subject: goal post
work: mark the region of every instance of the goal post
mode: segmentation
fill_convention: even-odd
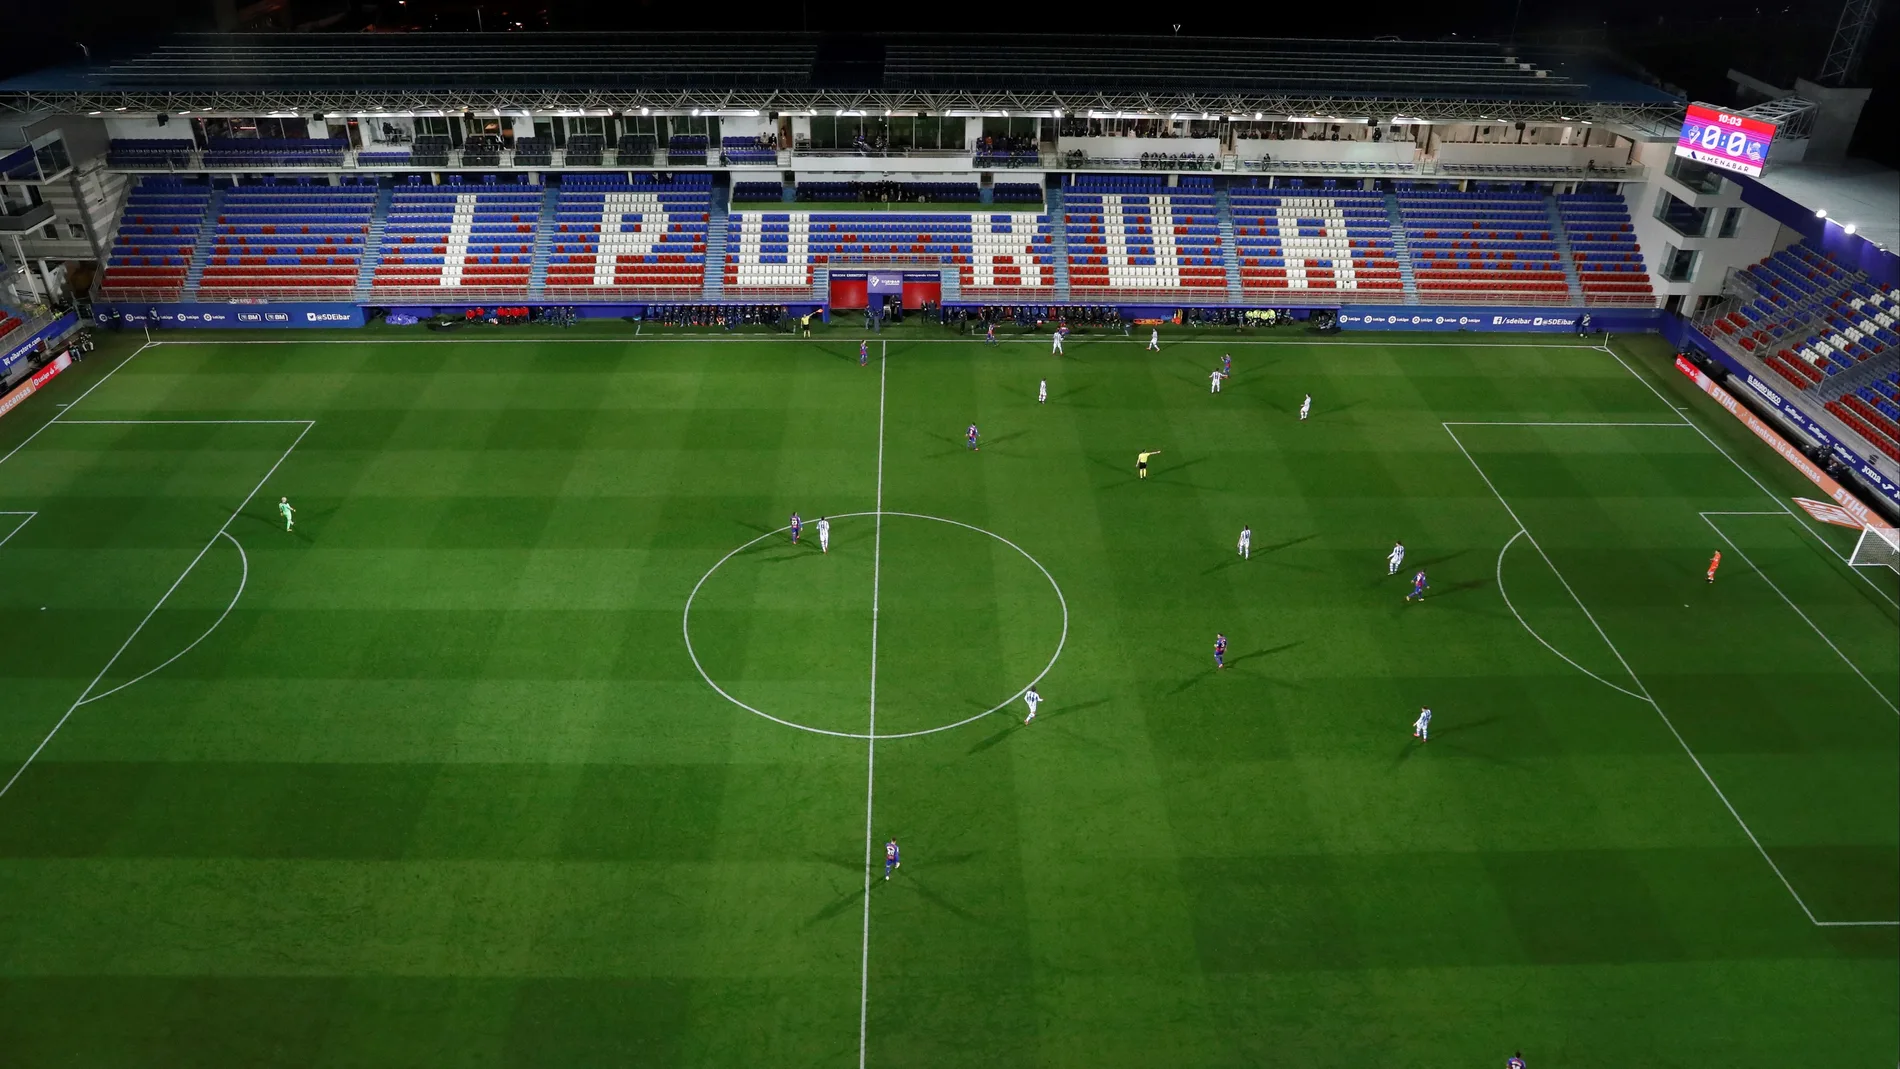
[[[1849,563],[1856,567],[1885,567],[1900,573],[1900,532],[1892,528],[1863,527]]]

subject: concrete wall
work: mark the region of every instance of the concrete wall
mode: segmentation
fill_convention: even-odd
[[[1652,142],[1636,146],[1636,161],[1647,167],[1649,181],[1624,185],[1624,195],[1656,292],[1663,297],[1681,295],[1684,314],[1693,314],[1698,298],[1721,293],[1728,275],[1762,259],[1774,249],[1783,227],[1759,209],[1744,206],[1740,226],[1734,238],[1719,238],[1721,219],[1727,208],[1742,205],[1741,187],[1725,179],[1717,193],[1698,193],[1665,175],[1675,144]],[[1709,233],[1704,237],[1687,238],[1654,216],[1658,199],[1665,190],[1694,207],[1710,209]],[[1687,282],[1666,282],[1659,273],[1668,246],[1700,253],[1694,272]]]

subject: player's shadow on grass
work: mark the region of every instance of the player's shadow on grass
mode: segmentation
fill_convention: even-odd
[[[1132,455],[1128,460],[1118,464],[1099,456],[1088,456],[1090,463],[1118,474],[1122,477],[1114,482],[1096,485],[1097,490],[1113,486],[1132,484],[1142,481],[1134,467]],[[1194,457],[1162,468],[1160,461],[1151,461],[1149,481],[1160,481],[1180,482],[1170,477],[1205,461],[1206,457]]]
[[[1470,590],[1492,585],[1494,581],[1491,577],[1481,577],[1449,585],[1435,596],[1440,597],[1447,597]]]
[[[1415,570],[1424,570],[1452,561],[1469,553],[1468,548],[1418,562],[1414,567]],[[1405,570],[1402,565],[1401,571]]]
[[[1241,655],[1229,658],[1227,662],[1227,670],[1231,671],[1244,663],[1273,655],[1303,644],[1303,640],[1296,640],[1275,647],[1258,649]],[[1168,692],[1169,697],[1177,696],[1199,683],[1224,670],[1210,663],[1206,668],[1187,679]],[[1251,678],[1263,678],[1250,671],[1243,673]],[[1292,688],[1293,684],[1281,681],[1267,680],[1271,682],[1277,682]]]
[[[257,514],[246,510],[238,513],[233,519],[241,519],[258,523],[273,530],[282,531],[282,515]],[[311,513],[304,522],[315,522],[333,515],[339,510],[334,506],[326,510]],[[303,531],[293,528],[288,534],[306,544],[314,544],[314,538]]]

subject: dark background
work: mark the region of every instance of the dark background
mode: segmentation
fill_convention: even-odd
[[[1692,97],[1718,104],[1739,103],[1724,74],[1731,67],[1788,88],[1797,76],[1817,75],[1839,15],[1839,0],[1760,5],[1722,0],[1583,0],[1559,5],[1530,0],[1474,0],[1449,7],[1375,2],[1352,5],[1346,22],[1303,7],[1213,0],[1182,16],[1182,35],[1362,38],[1392,33],[1408,39],[1463,38],[1506,39],[1513,31],[1525,47],[1593,48],[1611,52]],[[723,0],[714,4],[651,0],[267,0],[249,5],[238,0],[232,12],[246,28],[335,30],[571,30],[698,30],[943,31],[950,16],[925,6],[892,10],[823,0]],[[79,60],[82,41],[96,60],[135,51],[171,32],[215,29],[218,0],[87,0],[66,2],[7,0],[22,12],[0,20],[12,39],[0,63],[0,75]],[[1896,30],[1900,30],[1900,11],[1889,10],[1861,64],[1857,82],[1874,89],[1851,153],[1900,168],[1900,156],[1888,131],[1895,117]],[[1097,32],[1172,34],[1176,30],[1164,14],[1148,25],[1139,9],[1108,16]],[[1043,25],[1036,12],[999,28],[1046,34],[1078,29],[1072,14]]]

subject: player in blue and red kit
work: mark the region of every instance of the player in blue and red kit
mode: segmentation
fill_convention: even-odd
[[[1420,570],[1415,574],[1412,591],[1404,599],[1409,602],[1416,600],[1422,601],[1429,584],[1424,570]]]
[[[1520,1052],[1516,1052],[1511,1058],[1507,1059],[1507,1069],[1526,1069],[1526,1064]]]
[[[899,847],[895,839],[891,839],[885,845],[886,857],[884,879],[889,880],[893,870],[901,866],[901,861]]]
[[[1224,377],[1231,377],[1231,354],[1223,354],[1222,363],[1222,369]]]
[[[793,544],[797,543],[801,534],[803,525],[802,520],[798,513],[794,511],[790,518],[790,525],[791,540]]]
[[[1218,633],[1214,645],[1214,657],[1217,668],[1225,668],[1224,659],[1227,650],[1227,640],[1223,634]]]
[[[986,325],[985,345],[1000,345],[995,335],[995,330],[994,323],[990,323]]]
[[[978,427],[973,423],[967,428],[966,435],[966,443],[968,448],[973,451],[979,450],[978,442],[980,435]]]
[[[859,355],[861,367],[868,365],[868,341],[861,341]]]

